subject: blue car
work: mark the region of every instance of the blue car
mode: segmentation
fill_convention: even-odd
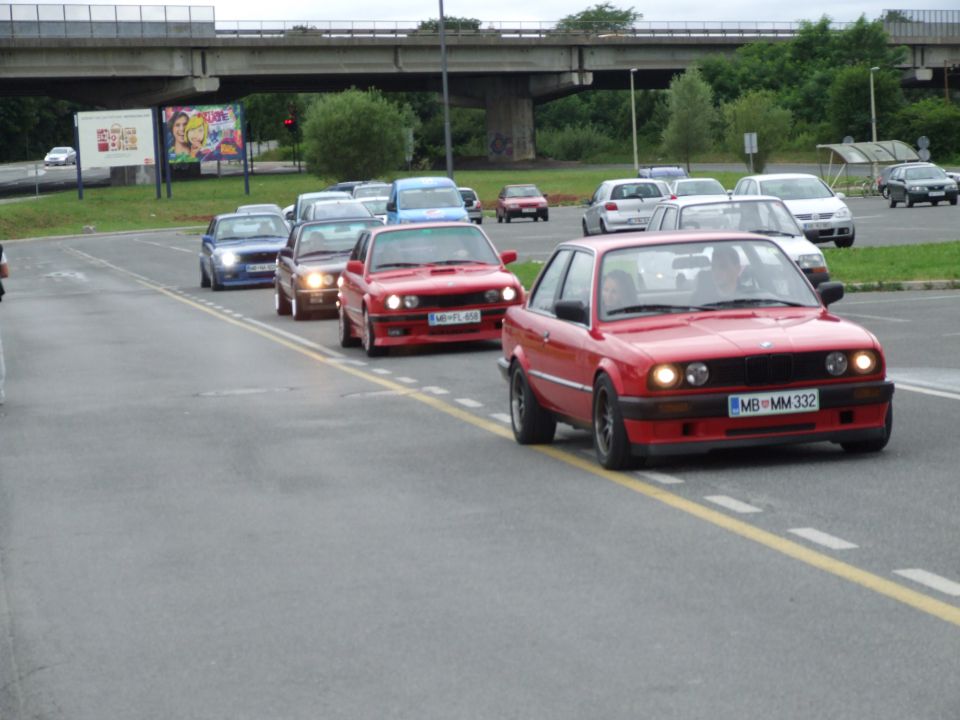
[[[289,234],[289,227],[282,216],[274,213],[233,213],[216,216],[212,219],[203,237],[199,258],[201,287],[211,287],[215,292],[230,287],[261,285],[272,285],[275,271],[278,252],[286,244]]]
[[[457,185],[448,177],[413,177],[395,180],[392,184],[386,208],[387,216],[386,224],[396,224],[455,221],[471,222]]]

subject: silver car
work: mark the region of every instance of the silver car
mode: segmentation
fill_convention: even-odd
[[[657,203],[671,196],[670,188],[664,180],[628,178],[602,182],[589,202],[582,219],[583,236],[624,231],[632,231],[645,230]]]
[[[468,214],[469,219],[476,224],[482,224],[483,219],[482,204],[475,190],[468,187],[457,187],[463,200]]]
[[[679,178],[668,182],[672,193],[676,197],[692,196],[696,195],[725,196],[729,194],[728,192],[719,181],[713,178]]]
[[[781,248],[800,268],[814,286],[829,280],[829,273],[824,254],[808,240],[785,204],[776,197],[752,196],[719,197],[701,196],[691,196],[666,200],[660,203],[653,214],[648,227],[649,232],[692,229],[729,230],[742,231],[765,235],[778,244]],[[687,277],[679,273],[675,279],[680,285]]]

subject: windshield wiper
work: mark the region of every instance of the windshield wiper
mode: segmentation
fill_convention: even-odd
[[[449,259],[447,260],[441,260],[428,263],[426,265],[450,265],[473,264],[489,265],[492,263],[473,259]]]
[[[407,268],[420,267],[423,265],[420,263],[406,262],[392,262],[394,263],[389,263],[378,265],[376,269],[378,271],[391,268]]]
[[[754,298],[739,298],[730,300],[706,303],[707,308],[732,307],[759,306],[773,304],[779,304],[792,307],[813,307],[803,303],[771,297],[758,297]]]
[[[299,257],[305,257],[315,255],[328,255],[345,254],[350,252],[352,248],[351,249],[337,250],[328,249],[320,250],[313,250],[300,253]]]
[[[703,310],[711,310],[711,307],[697,306],[689,306],[666,304],[644,304],[640,305],[635,305],[614,309],[607,312],[607,315],[612,315],[643,312],[655,312],[660,311],[665,312],[678,311],[683,312]]]
[[[752,229],[747,231],[753,233],[766,235],[771,236],[775,236],[794,237],[793,234],[777,230],[771,229]]]

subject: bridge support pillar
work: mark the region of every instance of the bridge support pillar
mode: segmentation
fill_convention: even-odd
[[[527,76],[518,78],[490,78],[486,80],[485,104],[486,112],[487,147],[488,159],[495,162],[509,162],[531,160],[536,158],[533,103]]]

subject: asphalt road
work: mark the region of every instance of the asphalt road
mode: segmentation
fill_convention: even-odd
[[[397,352],[375,360],[337,346],[335,320],[300,322],[275,316],[270,289],[215,293],[198,288],[197,236],[170,232],[6,243],[13,272],[0,313],[8,369],[7,404],[0,408],[0,717],[85,720],[197,718],[590,718],[833,719],[954,718],[960,715],[960,563],[957,546],[960,391],[960,292],[853,294],[834,307],[879,334],[897,385],[894,439],[882,455],[854,456],[824,445],[669,459],[634,473],[605,473],[594,463],[587,434],[564,428],[552,448],[520,448],[509,434],[505,385],[495,367],[496,345]]]

